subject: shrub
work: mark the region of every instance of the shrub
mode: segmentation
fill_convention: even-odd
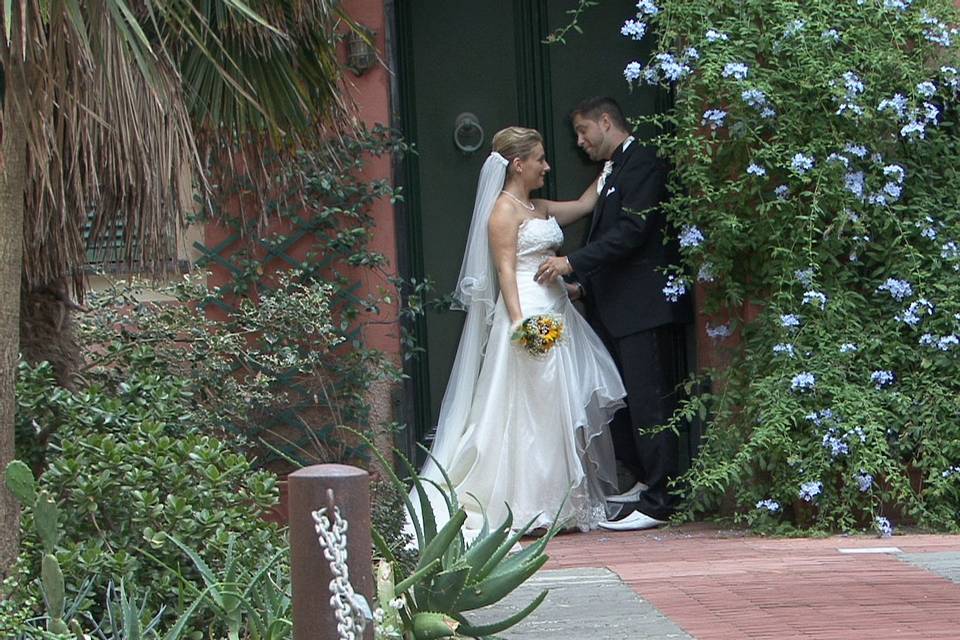
[[[627,80],[674,87],[674,109],[651,119],[663,132],[656,142],[674,167],[668,214],[679,235],[685,261],[670,272],[689,289],[698,281],[712,325],[707,330],[721,348],[732,345],[729,335],[740,332],[729,366],[710,371],[714,392],[690,399],[683,416],[710,412],[710,426],[702,452],[687,477],[690,513],[713,508],[728,491],[734,495],[739,517],[760,528],[885,529],[883,515],[906,517],[926,526],[956,530],[960,505],[960,386],[956,374],[960,340],[960,145],[957,137],[959,76],[954,45],[957,13],[951,0],[767,1],[759,0],[644,0],[636,18],[657,33],[658,51],[624,69]]]
[[[37,384],[47,385],[51,402],[44,409],[60,421],[52,457],[37,485],[52,495],[59,505],[61,536],[56,553],[69,591],[75,595],[85,581],[92,580],[91,598],[81,607],[97,619],[108,582],[123,579],[129,591],[149,595],[147,610],[158,611],[164,605],[171,616],[185,605],[181,596],[184,578],[202,591],[202,582],[189,559],[166,536],[172,536],[200,552],[205,562],[215,568],[222,566],[231,537],[236,537],[235,554],[253,565],[285,544],[280,530],[262,520],[262,515],[277,499],[276,477],[270,473],[252,470],[250,461],[224,443],[181,421],[189,401],[182,380],[155,377],[133,380],[124,388],[137,398],[110,395],[95,387],[76,394],[57,390],[42,366],[38,371],[21,364],[20,397],[27,401],[38,394]],[[21,552],[13,580],[7,584],[16,600],[41,602],[35,577],[39,575],[41,548],[32,524],[32,510],[24,509]],[[213,621],[209,607],[202,607],[195,615],[199,624]]]

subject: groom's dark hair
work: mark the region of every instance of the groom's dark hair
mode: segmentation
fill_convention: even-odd
[[[606,114],[615,125],[628,133],[631,129],[627,122],[622,110],[616,100],[610,97],[592,97],[584,100],[574,107],[569,116],[571,120],[578,115],[587,119],[595,121],[599,120],[603,114]]]

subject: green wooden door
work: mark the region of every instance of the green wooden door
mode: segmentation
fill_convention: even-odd
[[[604,1],[581,16],[582,34],[569,32],[566,44],[543,45],[544,37],[570,20],[567,11],[577,6],[577,0],[401,0],[397,3],[398,73],[404,134],[416,146],[417,155],[408,162],[405,175],[408,276],[433,278],[440,293],[454,290],[471,215],[479,170],[489,151],[493,133],[510,124],[537,128],[544,134],[547,156],[553,168],[541,196],[564,199],[579,196],[600,169],[578,150],[567,114],[583,97],[611,95],[620,101],[628,116],[652,113],[664,97],[648,87],[629,91],[621,72],[628,62],[643,57],[647,47],[620,36],[620,25],[635,12],[635,1]],[[464,314],[450,311],[428,315],[417,331],[426,353],[412,371],[415,412],[412,437],[421,442],[429,442],[458,343]],[[463,151],[455,142],[455,127],[470,113],[483,131],[482,145],[475,151]],[[566,229],[567,247],[579,246],[588,222]],[[479,140],[477,127],[461,129],[461,146],[469,148]]]

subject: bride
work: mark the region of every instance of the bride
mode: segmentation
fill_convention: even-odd
[[[535,518],[532,529],[550,526],[564,498],[570,493],[558,523],[567,528],[592,529],[607,516],[604,495],[616,494],[616,466],[607,423],[622,405],[625,391],[614,364],[601,342],[571,304],[564,283],[540,284],[533,279],[541,262],[554,254],[564,239],[560,227],[590,213],[597,198],[595,183],[577,201],[530,200],[530,192],[541,187],[549,170],[540,133],[529,128],[511,127],[499,131],[492,140],[493,151],[482,167],[464,258],[454,296],[467,315],[452,372],[441,406],[435,441],[422,476],[443,485],[437,462],[447,471],[454,492],[468,515],[464,531],[469,540],[482,528],[484,511],[493,527],[501,523],[511,507],[518,527]],[[523,319],[539,314],[560,316],[565,332],[559,343],[544,355],[532,356],[511,342],[511,334]],[[437,520],[445,520],[448,514],[439,494],[430,497]]]

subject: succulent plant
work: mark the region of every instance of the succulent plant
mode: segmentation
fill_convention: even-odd
[[[53,497],[45,490],[37,488],[35,479],[29,467],[21,461],[15,459],[6,467],[6,485],[18,500],[25,506],[33,510],[35,526],[44,550],[41,562],[41,585],[48,612],[47,630],[55,634],[66,634],[70,630],[64,618],[65,604],[65,590],[64,577],[55,553],[56,544],[59,540],[58,509]]]
[[[543,602],[547,594],[546,589],[520,611],[500,621],[484,624],[473,624],[463,613],[494,604],[505,597],[539,570],[549,560],[544,549],[560,528],[556,523],[538,540],[517,553],[510,553],[521,537],[529,531],[536,518],[515,530],[512,510],[496,529],[491,529],[485,513],[481,532],[469,545],[465,544],[462,530],[467,514],[459,505],[455,493],[418,476],[410,463],[398,453],[399,458],[412,479],[420,508],[416,511],[409,496],[405,496],[406,508],[412,519],[420,552],[419,561],[411,574],[393,583],[391,574],[381,569],[378,573],[378,588],[387,590],[390,603],[402,597],[403,603],[398,612],[409,640],[431,640],[443,638],[475,638],[487,640],[524,619]],[[444,496],[450,518],[439,528],[423,482],[429,482]],[[380,554],[389,562],[393,561],[392,554],[375,530],[374,541]],[[380,458],[394,482],[402,483],[385,459]],[[446,487],[453,486],[445,471],[441,468]],[[385,595],[381,590],[381,605]]]

